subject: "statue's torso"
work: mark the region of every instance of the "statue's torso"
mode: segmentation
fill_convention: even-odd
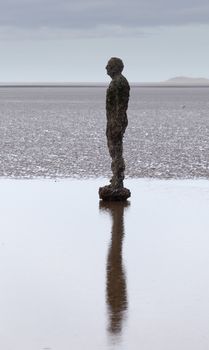
[[[106,99],[106,103],[107,125],[107,129],[117,128],[117,127],[121,129],[122,128],[124,133],[126,127],[128,123],[126,112],[128,107],[129,95],[130,88],[129,84],[127,80],[123,75],[118,76],[112,80],[107,90]]]

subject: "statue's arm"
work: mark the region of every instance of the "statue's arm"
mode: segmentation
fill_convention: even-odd
[[[124,131],[127,125],[125,118],[127,119],[123,104],[124,104],[123,98],[124,90],[123,92],[123,87],[119,81],[112,81],[107,92],[107,115],[108,119],[107,128],[113,138],[119,136],[124,133]]]

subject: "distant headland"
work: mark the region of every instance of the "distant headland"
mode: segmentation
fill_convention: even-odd
[[[209,87],[209,79],[201,77],[193,78],[194,77],[176,76],[178,77],[173,77],[165,81],[157,82],[146,82],[134,83],[130,84],[133,86],[153,87]]]
[[[169,79],[162,83],[175,84],[185,84],[200,85],[204,84],[209,85],[209,79],[201,77],[194,78],[194,77],[177,76]]]

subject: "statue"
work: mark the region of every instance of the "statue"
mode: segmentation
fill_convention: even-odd
[[[125,77],[121,74],[124,67],[122,60],[119,58],[113,57],[108,62],[106,67],[107,73],[112,79],[112,80],[107,90],[106,99],[106,107],[107,125],[106,129],[107,143],[110,155],[112,159],[111,167],[113,175],[110,181],[110,185],[99,188],[99,197],[104,200],[123,201],[130,197],[131,193],[128,189],[124,188],[123,182],[124,178],[125,164],[123,157],[123,138],[128,122],[126,111],[128,107],[129,95],[130,87],[128,82]]]

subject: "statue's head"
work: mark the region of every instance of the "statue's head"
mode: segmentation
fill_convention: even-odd
[[[107,73],[111,78],[113,78],[118,75],[123,71],[124,66],[123,62],[120,58],[114,57],[112,57],[108,62],[106,67]]]

